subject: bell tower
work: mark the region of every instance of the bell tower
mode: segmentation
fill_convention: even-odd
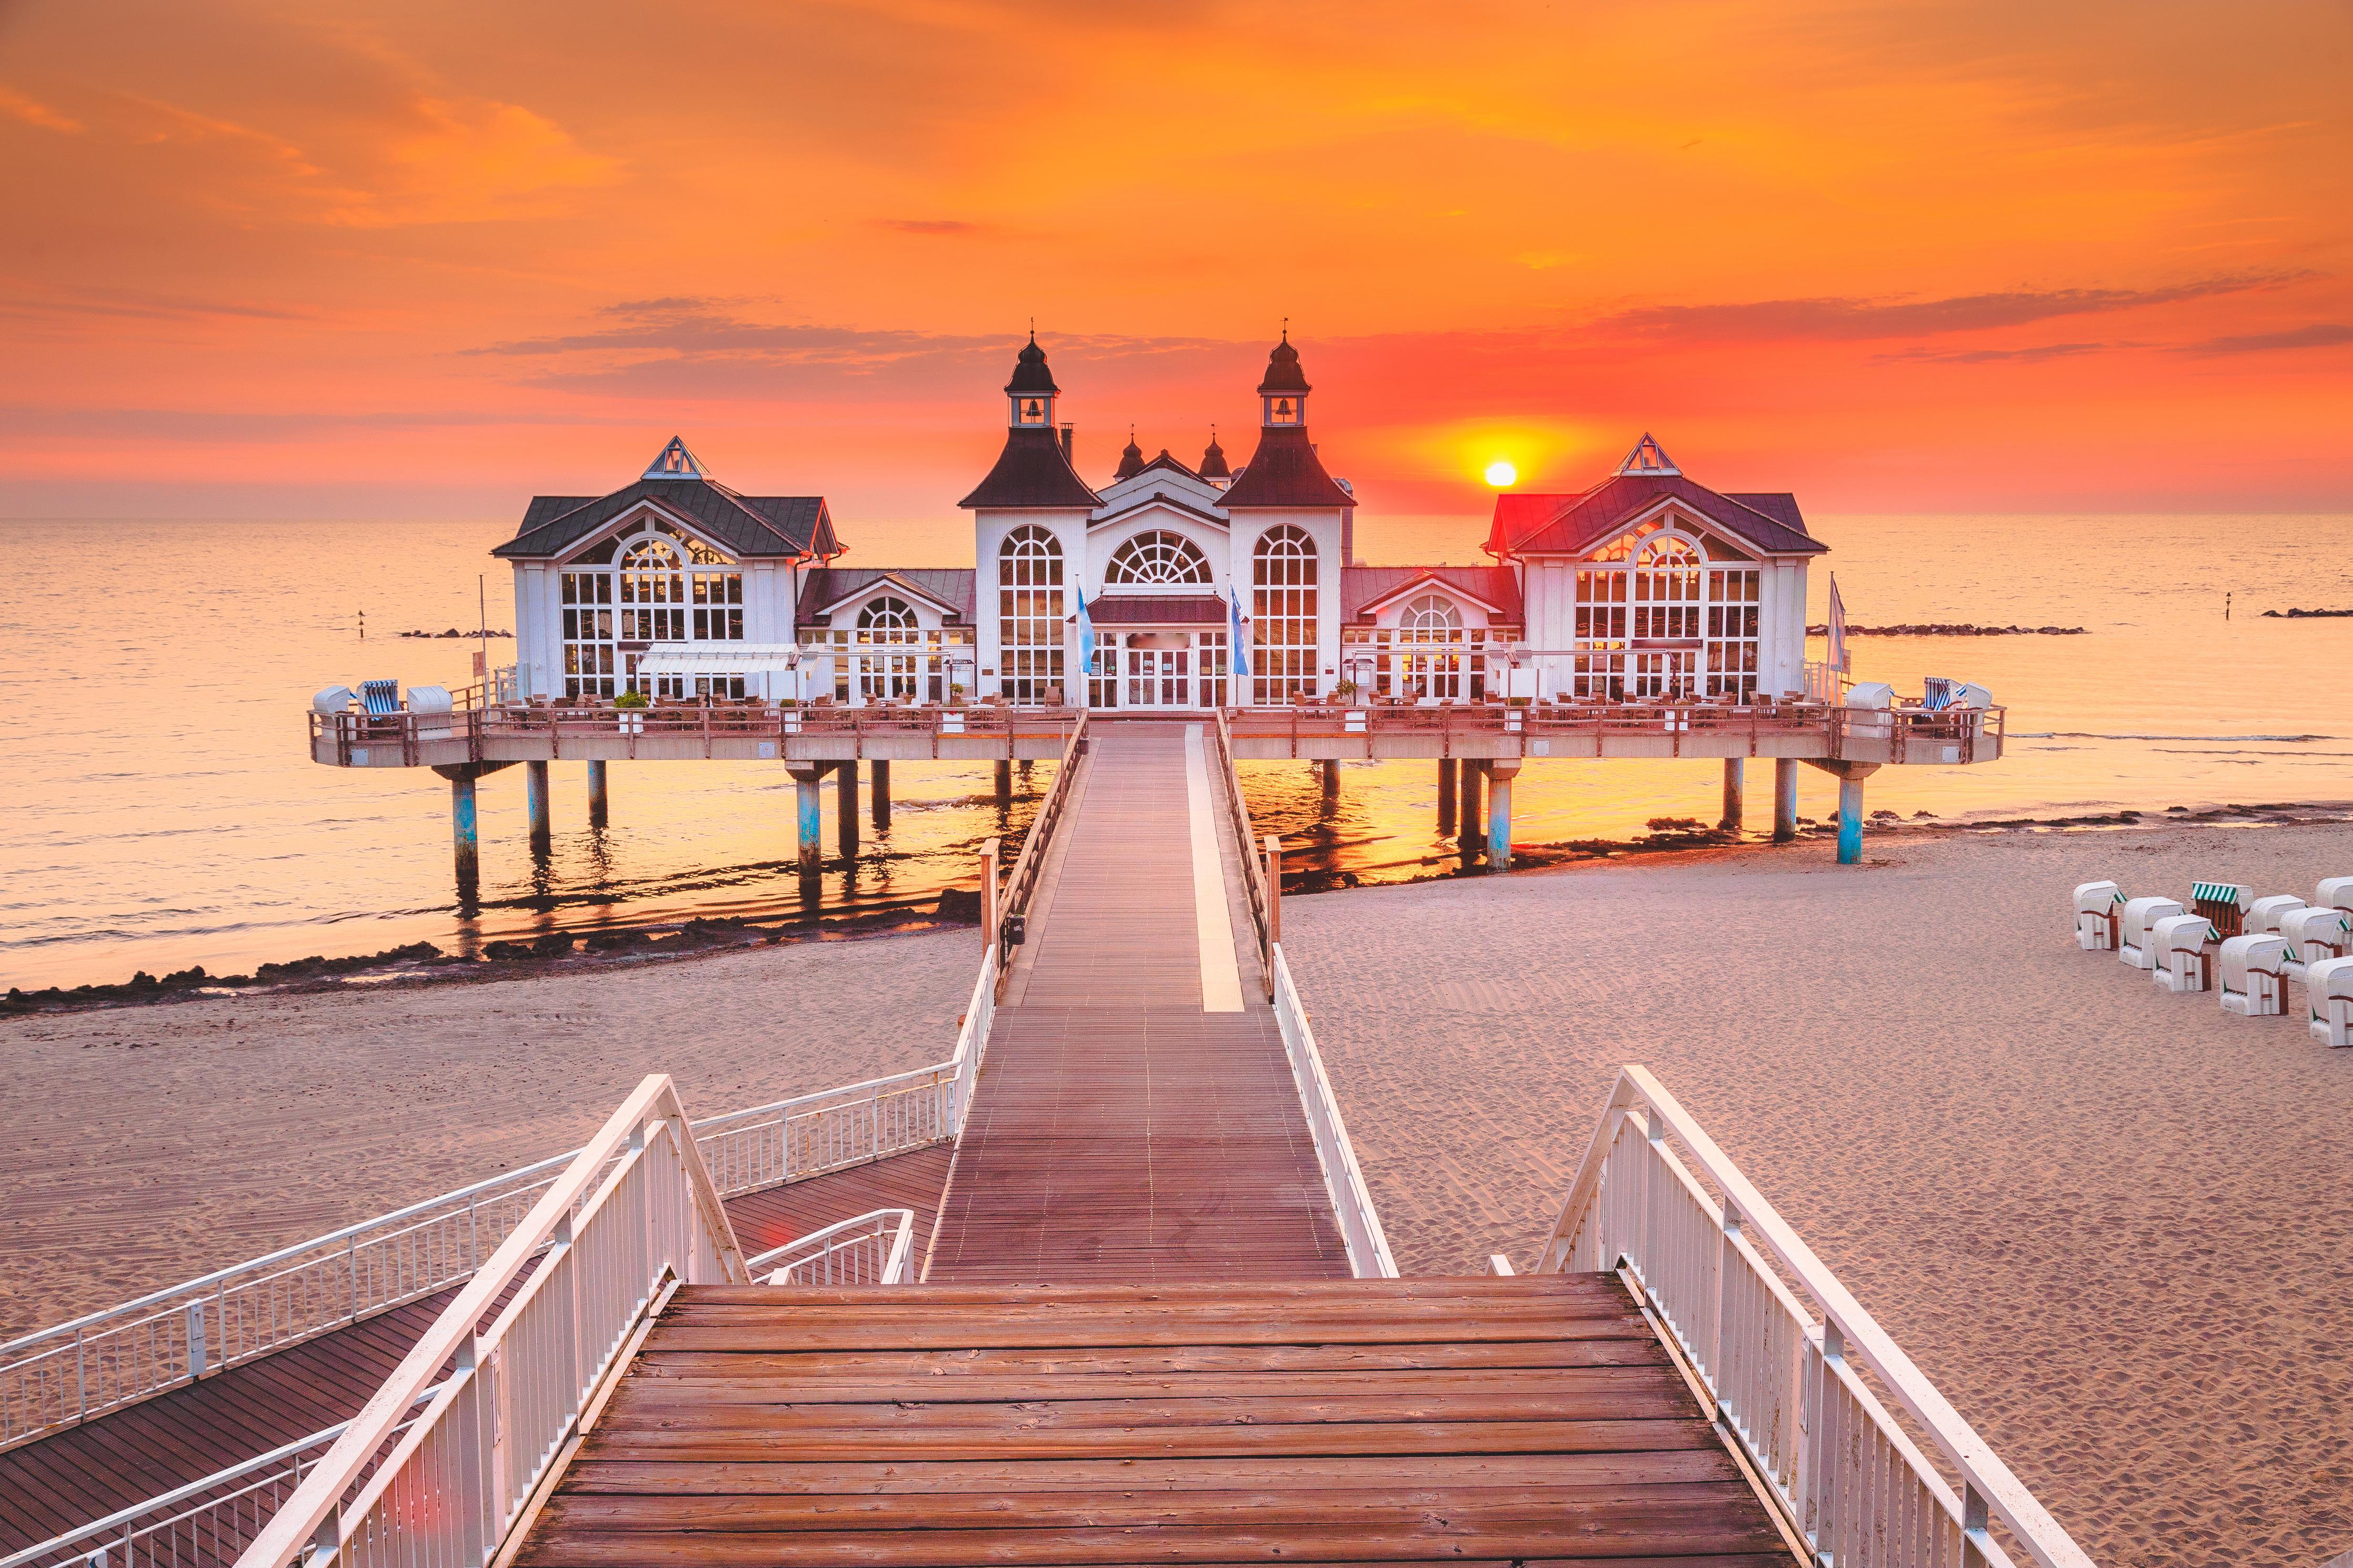
[[[1011,428],[1051,431],[1054,427],[1055,403],[1060,392],[1049,369],[1045,353],[1037,343],[1033,328],[1028,343],[1018,352],[1016,367],[1005,389],[1008,401],[1008,424]]]
[[[1271,354],[1268,368],[1258,391],[1262,405],[1262,428],[1304,428],[1306,400],[1311,388],[1301,367],[1297,351],[1287,342],[1287,321],[1280,342]]]

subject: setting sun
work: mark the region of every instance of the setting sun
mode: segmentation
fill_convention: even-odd
[[[1498,458],[1488,465],[1484,471],[1485,481],[1491,486],[1497,488],[1507,488],[1514,483],[1518,476],[1514,465],[1507,459]]]

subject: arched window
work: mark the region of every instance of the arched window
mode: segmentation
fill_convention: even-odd
[[[1037,525],[1024,525],[1009,532],[999,550],[999,683],[1001,692],[1016,702],[1035,703],[1047,701],[1050,689],[1061,687],[1064,679],[1063,561],[1061,546],[1050,531]]]
[[[918,625],[914,611],[906,602],[895,596],[886,595],[869,602],[859,613],[856,624],[862,642],[901,642],[910,640],[909,635],[916,632]]]
[[[1209,564],[1199,548],[1180,533],[1158,530],[1140,532],[1121,544],[1112,557],[1106,573],[1106,584],[1122,585],[1207,584],[1211,582]]]
[[[1660,534],[1644,540],[1633,555],[1633,638],[1695,642],[1700,638],[1704,556],[1692,542],[1678,535]]]
[[[687,636],[686,584],[679,552],[667,540],[649,536],[626,545],[620,556],[617,573],[620,618],[620,637],[623,642],[684,641]]]
[[[1453,603],[1443,596],[1432,594],[1419,597],[1408,605],[1400,619],[1402,628],[1420,640],[1454,640],[1449,634],[1460,632],[1463,624],[1461,612]]]
[[[1251,672],[1255,703],[1282,703],[1299,694],[1315,695],[1318,690],[1318,556],[1313,537],[1296,525],[1282,524],[1262,534],[1254,550]]]

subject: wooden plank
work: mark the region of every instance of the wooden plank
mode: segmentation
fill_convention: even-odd
[[[1324,1372],[1611,1365],[1667,1365],[1669,1360],[1655,1338],[1620,1338],[1449,1343],[1303,1345],[1299,1344],[1071,1348],[1054,1347],[809,1352],[662,1351],[643,1353],[630,1375],[657,1375],[676,1368],[683,1375],[725,1377],[735,1367],[745,1376],[796,1375],[904,1374],[916,1379],[997,1373],[1046,1376],[1098,1372],[1172,1373],[1202,1371]]]
[[[766,1433],[818,1436],[846,1427],[885,1433],[916,1429],[944,1433],[1081,1431],[1103,1426],[1131,1431],[1161,1427],[1344,1424],[1585,1421],[1681,1417],[1698,1414],[1691,1394],[1650,1377],[1619,1380],[1614,1386],[1582,1390],[1546,1385],[1518,1390],[1427,1393],[1383,1392],[1315,1398],[1293,1395],[1124,1396],[1076,1400],[1048,1396],[981,1402],[929,1400],[910,1390],[896,1401],[873,1403],[804,1402],[785,1398],[734,1400],[647,1395],[632,1385],[618,1392],[614,1413],[669,1431],[749,1437]]]
[[[681,1378],[650,1368],[630,1377],[620,1396],[631,1411],[681,1407],[711,1408],[752,1405],[858,1405],[882,1402],[958,1403],[1117,1401],[1169,1399],[1245,1398],[1313,1401],[1359,1394],[1395,1398],[1493,1396],[1517,1399],[1540,1387],[1546,1395],[1571,1393],[1602,1395],[1660,1386],[1649,1364],[1622,1367],[1559,1368],[1535,1381],[1522,1369],[1472,1369],[1446,1371],[1277,1373],[1196,1372],[1188,1373],[1078,1373],[1060,1375],[943,1375],[920,1387],[901,1377],[825,1377],[796,1373],[733,1377],[721,1373]]]

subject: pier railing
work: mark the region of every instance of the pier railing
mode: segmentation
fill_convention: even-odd
[[[671,1286],[751,1280],[723,1203],[698,1153],[670,1078],[649,1075],[581,1151],[418,1342],[238,1559],[244,1568],[283,1568],[298,1560],[315,1566],[483,1568],[575,1433],[590,1399]],[[380,1465],[375,1459],[386,1437],[452,1357],[456,1370]],[[476,1326],[506,1297],[487,1331]]]
[[[1070,729],[1053,782],[1033,819],[996,908],[1000,911],[997,923],[998,939],[997,994],[1000,996],[1011,965],[1011,948],[1017,932],[1026,941],[1027,926],[1049,849],[1075,795],[1076,764],[1087,747],[1087,715],[1081,710]]]
[[[10,1447],[452,1287],[472,1277],[575,1158],[576,1152],[558,1155],[0,1345],[0,1448]],[[985,1038],[987,1009],[976,993],[983,1037],[976,1043],[969,1024],[951,1060],[896,1075],[724,1114],[695,1124],[695,1141],[722,1195],[730,1198],[952,1140],[960,1125]]]
[[[754,700],[668,700],[643,708],[483,703],[470,687],[448,712],[369,714],[354,710],[307,716],[313,757],[346,767],[383,760],[375,754],[396,750],[404,765],[448,763],[459,754],[469,763],[486,762],[491,742],[543,741],[551,756],[561,757],[566,742],[700,742],[706,757],[722,742],[764,742],[778,748],[768,754],[782,757],[795,737],[848,739],[862,757],[867,741],[953,741],[963,743],[999,742],[1009,757],[1018,742],[1065,738],[1083,713],[1080,709],[982,704],[962,707],[876,705],[864,707],[782,706]]]
[[[911,1277],[913,1210],[898,1208],[877,1210],[842,1221],[747,1260],[747,1268],[755,1282],[815,1286],[891,1285],[907,1282]]]
[[[1223,780],[1229,818],[1237,844],[1245,895],[1260,952],[1262,973],[1270,1000],[1274,996],[1273,946],[1278,938],[1274,923],[1280,889],[1271,886],[1267,868],[1253,833],[1232,752],[1231,731],[1227,713],[1219,712],[1212,726],[1204,727],[1207,742],[1213,753],[1212,763]]]
[[[1453,756],[1453,742],[1510,738],[1522,754],[1574,756],[1578,742],[1598,747],[1609,740],[1664,737],[1668,755],[1679,754],[1688,737],[1708,737],[1717,755],[1727,740],[1759,756],[1777,740],[1820,740],[1832,760],[1868,751],[1860,760],[1897,763],[1969,763],[1989,745],[1993,758],[2000,756],[2005,738],[2005,708],[1930,710],[1915,706],[1866,709],[1804,701],[1740,705],[1701,702],[1541,703],[1521,706],[1490,703],[1354,707],[1341,705],[1248,708],[1230,710],[1225,742],[1283,741],[1296,757],[1300,742],[1422,736],[1437,743],[1437,756]],[[1527,745],[1536,740],[1551,743],[1541,752]]]
[[[1623,1068],[1537,1266],[1541,1271],[1623,1270],[1708,1398],[1710,1417],[1753,1467],[1787,1520],[1822,1562],[1884,1568],[1987,1568],[2011,1563],[2004,1541],[2045,1568],[2091,1568],[2092,1562],[1673,1098],[1644,1068]],[[1891,1397],[1936,1452],[1926,1454],[1881,1398]]]

